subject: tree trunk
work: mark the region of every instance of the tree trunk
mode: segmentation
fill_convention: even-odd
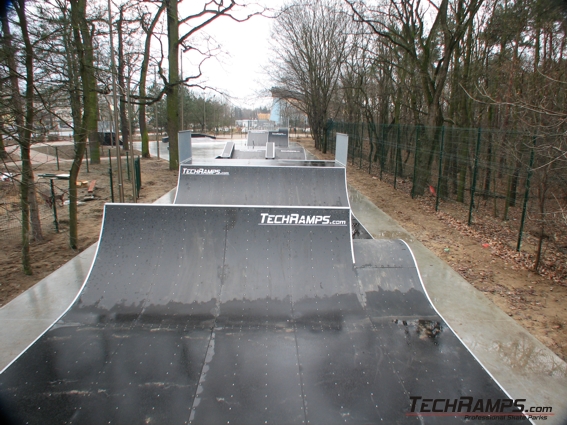
[[[30,155],[32,130],[34,119],[34,85],[33,62],[33,49],[29,37],[24,0],[19,0],[13,4],[18,16],[20,29],[24,43],[26,78],[26,84],[25,105],[19,90],[19,80],[16,61],[15,62],[16,53],[12,43],[12,38],[9,26],[9,22],[6,15],[1,17],[4,42],[7,53],[6,57],[8,62],[10,86],[13,106],[16,113],[15,119],[18,128],[17,134],[20,151],[20,157],[22,162],[20,188],[20,203],[22,214],[22,226],[21,230],[22,244],[22,267],[25,274],[32,275],[31,260],[29,246],[31,238],[30,229],[31,214],[30,202],[36,194],[33,185],[34,178]],[[41,228],[38,218],[35,223],[35,233],[41,238]]]
[[[92,37],[86,17],[86,0],[71,0],[71,20],[73,31],[75,47],[77,51],[83,96],[83,115],[80,123],[76,123],[74,136],[75,144],[74,157],[70,172],[69,187],[69,244],[72,249],[78,249],[78,224],[77,191],[76,182],[86,148],[86,139],[88,134],[91,156],[95,145],[98,162],[100,164],[100,151],[98,147],[97,130],[97,113],[98,106],[94,68],[94,57],[92,41]],[[79,121],[76,100],[72,102],[73,110],[73,119]]]
[[[5,149],[5,147],[3,135],[3,123],[0,119],[0,160],[2,160],[8,158],[8,155]]]
[[[123,7],[120,7],[119,18],[117,25],[118,53],[117,79],[119,90],[119,106],[120,126],[124,151],[129,150],[130,137],[127,113],[126,90],[128,90],[125,83],[125,70],[126,66],[124,58],[123,33],[123,27],[122,27],[124,18],[123,13]]]
[[[168,82],[165,89],[167,97],[166,103],[167,119],[167,125],[169,141],[169,158],[170,156],[169,166],[170,170],[177,170],[179,166],[178,133],[179,131],[179,93],[178,87],[179,81],[178,64],[179,54],[179,31],[178,6],[176,0],[165,0],[167,7],[168,52],[169,66]]]
[[[32,168],[31,173],[31,178],[29,186],[28,199],[30,210],[30,215],[31,235],[30,240],[38,242],[44,240],[41,223],[38,203],[37,200],[37,195],[35,181]]]
[[[100,147],[98,137],[98,96],[96,82],[94,54],[94,50],[92,40],[93,35],[90,31],[90,26],[87,20],[86,15],[87,0],[70,0],[72,12],[72,17],[74,33],[74,38],[79,58],[79,70],[81,78],[81,83],[83,91],[83,126],[88,136],[89,154],[89,159],[92,164],[100,164]],[[77,160],[77,147],[76,145],[74,162]],[[76,205],[70,204],[70,212],[73,207],[76,211]],[[85,145],[80,150],[84,153]],[[86,139],[80,143],[86,144]],[[71,242],[71,246],[75,245]]]
[[[140,101],[139,110],[139,121],[142,149],[142,156],[145,158],[150,158],[149,145],[149,137],[146,116],[147,93],[146,88],[151,42],[155,27],[166,5],[162,3],[150,24],[150,25],[146,30],[142,17],[142,25],[146,34],[146,38],[144,48],[143,58],[140,71],[139,94]]]
[[[534,272],[538,272],[542,258],[542,254],[543,240],[548,237],[545,233],[545,227],[546,223],[545,216],[545,210],[546,196],[548,188],[548,184],[547,180],[548,176],[548,171],[550,167],[549,164],[543,171],[542,175],[542,179],[539,186],[538,194],[538,198],[540,218],[540,229],[538,237],[538,246],[536,252],[536,257],[533,268]]]

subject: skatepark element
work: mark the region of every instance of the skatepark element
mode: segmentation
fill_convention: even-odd
[[[284,148],[288,147],[289,143],[289,128],[282,128],[274,131],[260,130],[252,130],[248,132],[246,146],[251,147],[261,147],[266,146],[268,142],[274,143],[275,147]]]
[[[304,149],[301,147],[297,147],[293,146],[295,147],[281,148],[275,147],[274,152],[273,158],[266,158],[266,149],[259,148],[253,149],[235,149],[233,153],[232,158],[237,159],[275,159],[298,160],[305,160],[306,158]]]
[[[273,142],[269,142],[265,145],[260,147],[252,148],[237,149],[234,142],[226,142],[223,152],[216,159],[237,159],[244,160],[267,159],[271,160],[275,159],[284,160],[306,160],[306,156],[304,148],[295,144],[284,148],[276,146]]]
[[[455,423],[467,421],[465,414],[452,411],[436,416],[409,397],[453,401],[509,399],[435,311],[425,293],[410,250],[403,241],[350,240],[350,209],[346,207],[259,207],[107,204],[97,255],[83,289],[68,312],[0,374],[0,397],[6,409],[22,423],[44,423],[277,424]],[[510,415],[510,407],[499,411]]]
[[[238,161],[234,160],[225,162],[219,165],[219,161],[185,165],[180,167],[175,204],[204,205],[235,205],[268,206],[279,205],[286,206],[349,207],[345,168],[339,166],[333,161],[273,161],[269,167],[262,160]],[[370,239],[371,235],[352,214],[352,237],[356,239]]]
[[[296,143],[289,144],[289,130],[286,128],[275,131],[259,130],[253,130],[248,133],[245,148],[236,148],[235,143],[231,141],[227,142],[222,153],[216,159],[231,159],[250,160],[259,159],[272,160],[276,159],[285,160],[306,160],[306,154],[304,148]]]
[[[268,159],[275,159],[275,143],[273,142],[268,142],[266,146],[266,153],[265,158]]]
[[[259,205],[349,207],[345,168],[336,166],[334,161],[271,161],[267,164],[263,160],[246,162],[230,161],[198,162],[198,164],[184,165],[180,167],[176,197],[174,203],[179,204],[208,205]]]

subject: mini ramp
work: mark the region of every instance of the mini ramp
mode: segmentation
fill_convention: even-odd
[[[8,411],[24,423],[83,424],[123,423],[196,424],[284,424],[453,423],[467,420],[460,413],[435,416],[412,409],[412,398],[460,400],[464,397],[498,400],[508,398],[437,314],[425,294],[409,248],[402,241],[350,240],[350,208],[183,206],[107,204],[96,258],[83,288],[70,310],[0,375],[0,397]]]

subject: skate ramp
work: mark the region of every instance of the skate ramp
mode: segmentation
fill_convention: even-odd
[[[81,293],[69,311],[0,375],[0,397],[11,413],[27,423],[81,423],[239,424],[262,423],[286,424],[449,423],[466,421],[463,415],[433,416],[412,412],[410,397],[458,399],[464,397],[503,399],[507,397],[434,310],[425,293],[409,248],[402,241],[350,240],[350,208],[182,206],[108,204],[106,208],[97,255]]]
[[[224,205],[262,205],[348,207],[348,199],[345,168],[335,167],[329,162],[315,167],[312,162],[302,162],[282,164],[275,162],[276,166],[250,165],[232,165],[232,161],[217,161],[210,163],[184,165],[180,167],[175,204]]]

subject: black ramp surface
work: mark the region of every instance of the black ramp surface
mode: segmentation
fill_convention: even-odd
[[[283,424],[454,423],[467,418],[449,411],[449,416],[430,416],[430,412],[411,411],[411,398],[460,400],[461,396],[495,400],[508,398],[435,312],[424,293],[409,249],[400,241],[354,241],[355,265],[352,259],[348,208],[203,207],[111,204],[106,207],[103,231],[96,259],[81,295],[68,313],[0,375],[0,397],[12,412],[30,424],[158,423],[163,424]]]
[[[212,164],[180,166],[180,170],[175,204],[224,205],[261,205],[345,207],[349,205],[346,183],[345,169],[341,167],[287,166],[234,166],[216,162]]]
[[[94,265],[80,297],[68,313],[8,368],[0,377],[0,396],[14,412],[28,423],[76,423],[80,424],[125,423],[186,423],[190,413],[190,403],[195,393],[204,362],[220,286],[218,268],[210,264],[223,256],[225,227],[205,212],[192,215],[177,208],[161,208],[106,205],[103,231]]]
[[[268,142],[272,142],[273,143],[278,147],[288,147],[289,143],[289,129],[285,128],[284,128],[274,131],[269,131],[268,136]]]

